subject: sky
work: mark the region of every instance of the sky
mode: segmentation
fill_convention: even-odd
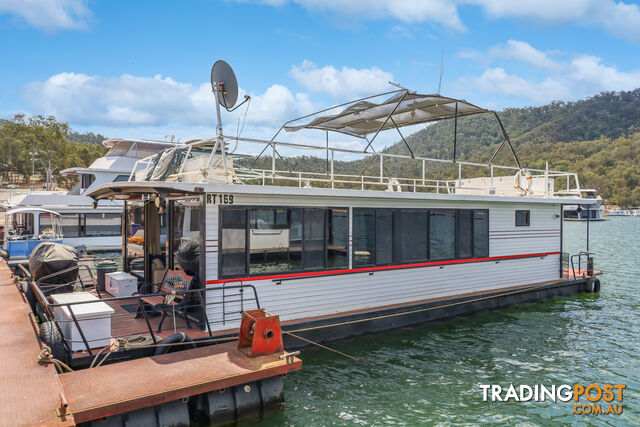
[[[640,87],[640,6],[629,1],[603,0],[249,0],[134,1],[102,0],[0,0],[0,38],[2,42],[0,74],[0,118],[10,118],[16,113],[53,115],[78,131],[90,131],[113,137],[164,139],[167,134],[183,140],[212,137],[215,133],[215,106],[210,84],[210,67],[218,58],[227,61],[235,70],[241,95],[251,95],[251,103],[223,116],[226,134],[270,139],[283,122],[349,100],[394,89],[390,81],[421,93],[436,93],[443,65],[441,93],[493,109],[542,105],[555,100],[574,101],[605,91],[631,90]],[[331,141],[338,146],[356,147],[359,143],[343,136]],[[397,134],[380,139],[382,145],[395,141]],[[317,136],[299,136],[313,142]]]

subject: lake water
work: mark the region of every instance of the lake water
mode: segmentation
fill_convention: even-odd
[[[315,425],[396,424],[407,425],[430,424],[476,424],[494,422],[510,425],[571,424],[621,425],[640,425],[640,218],[620,217],[591,224],[591,250],[596,252],[596,268],[604,270],[601,294],[586,294],[463,317],[330,344],[334,348],[364,360],[369,364],[359,363],[325,350],[309,349],[302,351],[303,370],[285,378],[286,407],[260,421],[268,425]],[[480,384],[496,384],[506,387],[511,383],[515,385],[606,384],[625,384],[623,415],[591,416],[572,415],[573,403],[533,402],[483,402]],[[586,223],[565,223],[565,250],[574,253],[584,249]]]

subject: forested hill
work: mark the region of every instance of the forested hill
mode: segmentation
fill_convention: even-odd
[[[512,108],[501,111],[499,115],[518,153],[523,166],[542,168],[547,160],[552,168],[578,172],[582,187],[595,187],[604,198],[621,205],[640,204],[640,89],[626,92],[607,92],[576,102],[556,102],[540,107]],[[458,119],[457,150],[459,159],[487,162],[503,138],[495,118],[487,114]],[[453,120],[432,125],[409,136],[407,140],[416,155],[438,158],[451,158],[453,146]],[[494,163],[513,165],[513,160],[508,148],[504,147]],[[390,147],[385,151],[399,153],[409,153],[401,141]]]

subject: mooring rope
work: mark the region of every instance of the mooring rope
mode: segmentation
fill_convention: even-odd
[[[63,362],[57,359],[56,360],[51,352],[50,347],[44,346],[41,351],[38,357],[38,363],[44,365],[48,364],[52,364],[55,366],[59,373],[70,372],[74,371],[70,367]]]

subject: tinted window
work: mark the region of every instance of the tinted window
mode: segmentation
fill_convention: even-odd
[[[338,267],[343,268],[348,267],[348,230],[349,222],[347,209],[328,209],[327,214],[329,215],[328,220],[327,253],[327,267]]]
[[[237,275],[246,274],[246,228],[247,222],[246,218],[247,214],[245,209],[224,209],[220,211],[222,215],[221,250],[221,271],[222,275]]]
[[[468,258],[472,257],[472,251],[473,237],[472,232],[473,222],[473,214],[471,210],[458,210],[458,229],[456,234],[458,247],[457,252],[457,258]]]
[[[121,229],[121,215],[118,213],[89,213],[85,215],[85,236],[118,236],[122,234]]]
[[[515,225],[518,226],[530,226],[530,211],[528,210],[516,210],[515,213]]]
[[[387,265],[393,263],[393,210],[387,209],[378,209],[376,212],[376,234],[375,255],[376,265]]]
[[[65,214],[61,214],[62,233],[65,238],[77,237],[81,237],[80,228],[80,214]]]
[[[485,257],[489,257],[489,219],[488,210],[474,210],[473,229],[473,256],[476,258]]]
[[[453,259],[455,256],[455,233],[456,221],[455,210],[430,210],[430,258],[433,260],[440,260]]]
[[[363,266],[375,264],[375,209],[354,209],[353,218],[353,266]]]
[[[304,209],[303,254],[303,270],[323,268],[325,261],[325,209]]]
[[[299,268],[299,257],[294,257],[292,265],[291,251],[300,252],[299,244],[295,249],[291,244],[291,236],[288,209],[249,209],[250,219],[249,241],[250,255],[250,274],[257,274],[289,271]]]
[[[190,227],[189,231],[199,231],[200,227],[200,209],[198,208],[191,208],[190,211]]]
[[[409,262],[427,261],[427,211],[400,209],[396,211],[397,219],[396,235],[399,261],[404,263]]]
[[[129,175],[118,175],[114,180],[114,182],[124,182],[129,180]]]

